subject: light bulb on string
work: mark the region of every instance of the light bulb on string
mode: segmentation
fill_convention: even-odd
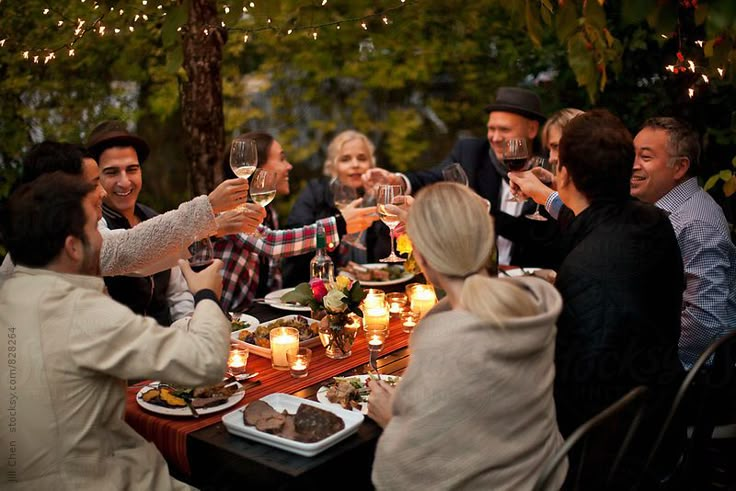
[[[318,36],[318,34],[316,30],[312,32],[312,36],[314,40],[317,40]]]
[[[249,41],[249,35],[247,32],[244,36],[244,38],[243,42],[246,43]]]
[[[724,70],[723,68],[717,68],[717,71],[720,77],[723,78]]]
[[[707,75],[705,74],[701,74],[701,76],[705,83],[709,83],[709,79]]]
[[[68,56],[71,57],[75,56],[75,50],[72,48],[70,48],[68,52]]]
[[[689,64],[689,68],[694,74],[695,72],[695,65],[693,61],[691,60],[687,60],[688,66]]]
[[[46,7],[43,11],[43,15],[47,15],[48,14],[50,10],[47,8]]]
[[[0,40],[0,47],[4,47],[4,45],[6,41],[7,38],[5,38]]]
[[[689,88],[688,90],[688,94],[690,98],[693,98],[694,94],[694,90],[693,88]]]
[[[702,40],[697,40],[696,39],[695,44],[702,48],[704,43]]]
[[[367,25],[365,21],[361,22],[361,27],[365,30],[367,31],[368,29]]]
[[[230,10],[230,8],[227,4],[226,6],[225,4],[224,9],[225,14],[229,14]]]

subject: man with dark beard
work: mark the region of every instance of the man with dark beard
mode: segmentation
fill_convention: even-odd
[[[98,230],[95,186],[60,172],[47,174],[20,188],[11,196],[2,215],[2,234],[17,267],[0,289],[0,326],[8,338],[8,361],[0,369],[0,377],[10,383],[11,389],[0,391],[0,406],[13,409],[0,411],[0,440],[15,442],[0,449],[0,473],[15,478],[4,489],[18,490],[53,489],[190,489],[169,475],[166,462],[156,449],[123,421],[127,378],[151,378],[192,387],[220,381],[225,371],[229,343],[230,323],[219,308],[222,262],[218,261],[197,275],[184,260],[179,262],[197,304],[189,324],[178,329],[159,329],[154,319],[137,315],[103,294],[104,284],[100,275],[100,254],[103,238]]]

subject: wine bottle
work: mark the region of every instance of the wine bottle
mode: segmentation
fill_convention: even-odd
[[[317,223],[316,242],[316,253],[310,262],[310,279],[315,278],[320,278],[324,281],[328,282],[334,280],[334,265],[332,260],[326,251],[326,235],[324,227],[321,223]]]

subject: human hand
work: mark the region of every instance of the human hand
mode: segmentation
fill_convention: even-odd
[[[221,271],[223,268],[223,263],[220,259],[216,259],[206,268],[197,274],[192,270],[188,261],[179,260],[178,264],[192,293],[195,294],[201,290],[208,289],[212,290],[216,295],[219,300],[222,292],[222,278]]]
[[[367,383],[371,391],[368,398],[368,402],[367,415],[383,428],[385,428],[392,416],[391,410],[396,388],[383,381],[379,381],[369,378]]]
[[[215,214],[232,209],[239,205],[244,204],[248,196],[248,179],[236,178],[224,181],[215,188],[208,196],[210,203]]]
[[[370,168],[362,176],[365,189],[371,189],[375,186],[380,185],[400,185],[403,187],[405,183],[402,178],[395,174],[380,168]]]
[[[541,182],[555,190],[554,174],[549,170],[543,167],[534,167],[531,171]],[[550,162],[550,165],[554,165],[554,164]]]
[[[541,205],[546,204],[546,200],[553,191],[553,190],[544,184],[540,180],[535,174],[534,170],[523,172],[509,172],[508,175],[512,184],[513,182],[512,191],[514,186],[516,187],[525,195],[532,198],[535,202]],[[539,169],[543,171],[545,169]]]
[[[378,219],[377,211],[375,206],[362,208],[360,206],[362,199],[356,199],[347,206],[342,209],[341,213],[346,223],[347,234],[357,233],[368,228],[372,223]]]
[[[216,236],[224,236],[239,233],[252,234],[265,217],[266,212],[264,208],[254,203],[248,203],[244,209],[231,210],[218,214],[216,218],[217,228]]]
[[[414,198],[407,195],[402,195],[394,198],[393,203],[385,205],[385,208],[387,212],[395,214],[399,217],[400,223],[395,230],[402,226],[405,226],[410,208],[413,204]]]

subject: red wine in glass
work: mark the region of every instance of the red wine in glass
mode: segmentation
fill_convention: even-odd
[[[205,269],[213,263],[213,260],[208,260],[210,261],[206,261],[190,262],[190,266],[193,271],[196,272],[200,272]]]
[[[522,171],[526,169],[528,162],[529,158],[523,157],[525,158],[505,158],[504,163],[509,171]]]

